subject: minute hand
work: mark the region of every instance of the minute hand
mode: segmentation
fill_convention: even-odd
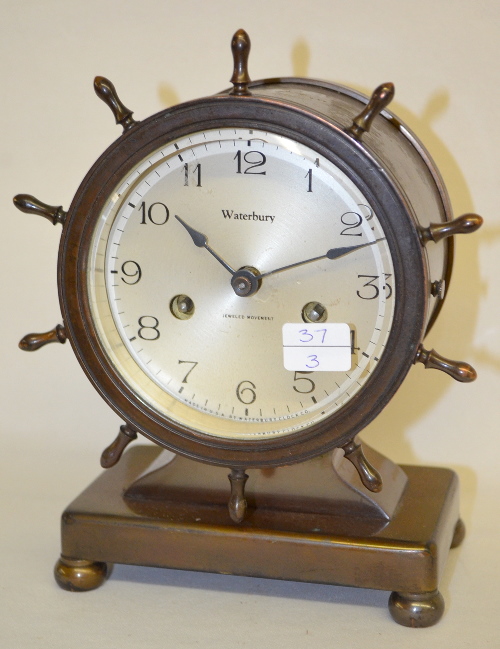
[[[334,260],[347,255],[355,251],[379,242],[386,239],[383,237],[372,241],[353,246],[334,248],[328,250],[326,254],[301,261],[275,269],[257,276],[256,279],[261,279],[270,275],[313,262],[324,259]]]

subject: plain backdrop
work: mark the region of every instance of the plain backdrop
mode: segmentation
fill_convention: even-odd
[[[1,403],[0,492],[0,644],[7,648],[230,647],[406,647],[500,647],[498,568],[499,509],[500,293],[500,127],[499,112],[500,4],[495,0],[397,0],[267,0],[237,1],[109,0],[1,0],[0,5],[1,168],[0,181]],[[50,573],[59,553],[59,516],[64,507],[100,472],[99,455],[115,436],[120,422],[86,380],[69,346],[52,345],[30,355],[16,347],[24,333],[49,330],[60,321],[56,282],[56,263],[60,229],[41,218],[16,211],[11,196],[26,192],[67,209],[81,179],[97,157],[121,133],[108,109],[95,96],[91,85],[96,74],[109,77],[138,120],[173,104],[217,92],[228,86],[233,67],[229,46],[233,32],[242,26],[252,38],[251,77],[306,76],[345,84],[367,93],[384,81],[394,81],[397,95],[391,107],[424,142],[444,176],[455,214],[475,211],[485,218],[484,226],[477,234],[458,238],[453,279],[442,314],[426,342],[442,354],[472,362],[480,376],[473,385],[458,384],[443,374],[414,366],[395,398],[361,437],[397,462],[451,467],[460,475],[462,512],[468,531],[464,545],[452,552],[440,587],[448,605],[440,625],[426,630],[408,630],[393,623],[386,608],[388,593],[235,577],[119,566],[101,589],[78,595],[59,590]]]

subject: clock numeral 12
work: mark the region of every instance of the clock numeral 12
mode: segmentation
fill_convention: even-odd
[[[258,151],[249,151],[243,155],[241,150],[239,150],[233,159],[237,161],[237,169],[236,173],[240,174],[261,175],[266,175],[266,171],[255,171],[256,168],[265,165],[267,159],[265,155]],[[244,162],[248,165],[242,172],[242,156]]]

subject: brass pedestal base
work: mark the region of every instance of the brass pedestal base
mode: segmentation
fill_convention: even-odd
[[[440,620],[445,605],[437,587],[450,549],[462,541],[464,530],[458,512],[458,479],[451,470],[413,466],[401,466],[408,480],[390,518],[375,509],[371,511],[360,501],[349,501],[341,486],[336,485],[331,461],[324,457],[293,467],[249,471],[247,490],[248,515],[242,524],[232,523],[227,509],[228,489],[227,470],[199,464],[184,458],[175,458],[171,464],[148,477],[137,480],[160,452],[156,447],[138,446],[125,453],[120,463],[100,476],[67,508],[62,517],[62,555],[55,568],[55,577],[60,586],[68,590],[88,590],[98,587],[106,579],[107,563],[121,563],[350,586],[392,591],[388,607],[396,622],[408,626],[430,626]]]

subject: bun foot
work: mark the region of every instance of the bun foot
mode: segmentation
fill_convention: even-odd
[[[56,564],[54,570],[54,576],[56,581],[61,588],[69,591],[80,592],[95,589],[102,585],[108,575],[108,568],[107,563],[84,560],[70,559],[65,557],[61,557]]]
[[[416,628],[420,628],[432,626],[438,622],[442,616],[445,607],[443,598],[439,591],[437,590],[429,593],[406,593],[392,592],[388,604],[390,613],[393,619],[398,623],[404,626]]]
[[[463,520],[459,519],[456,524],[451,544],[451,549],[458,547],[462,542],[465,536],[466,530]]]

